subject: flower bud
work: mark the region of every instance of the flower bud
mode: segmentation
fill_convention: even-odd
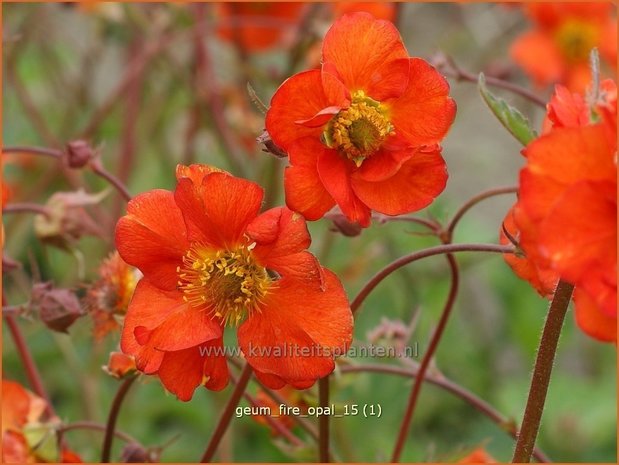
[[[65,154],[67,165],[72,168],[81,168],[85,166],[96,156],[96,152],[87,141],[81,140],[67,142]]]
[[[52,195],[46,204],[50,215],[36,215],[34,222],[34,227],[37,237],[44,242],[66,250],[84,235],[104,236],[100,226],[88,213],[84,207],[98,203],[105,196],[105,192],[94,195],[88,194],[82,190],[72,192],[58,192]]]
[[[38,310],[41,319],[47,327],[55,331],[66,333],[68,329],[74,322],[78,318],[84,314],[76,295],[70,289],[54,288],[51,282],[45,283],[38,283],[33,286],[31,305]]]

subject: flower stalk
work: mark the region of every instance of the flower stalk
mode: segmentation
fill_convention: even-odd
[[[556,288],[553,299],[550,305],[539,346],[523,420],[514,453],[512,463],[526,463],[530,462],[539,429],[553,366],[559,338],[574,286],[560,279]]]

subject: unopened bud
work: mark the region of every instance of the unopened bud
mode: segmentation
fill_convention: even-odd
[[[45,283],[38,283],[33,286],[31,305],[38,310],[41,319],[47,327],[55,331],[66,333],[68,329],[74,322],[78,318],[84,314],[81,307],[78,299],[74,292],[68,289],[58,288],[54,288],[51,282]]]
[[[65,154],[67,165],[72,168],[81,168],[85,166],[95,157],[96,153],[95,151],[87,141],[81,140],[67,142]]]
[[[136,366],[133,358],[120,352],[111,352],[109,358],[108,364],[102,367],[104,371],[115,378],[120,379],[136,371]]]
[[[42,241],[60,248],[67,249],[76,241],[84,235],[104,236],[102,229],[88,213],[84,207],[98,203],[105,196],[105,192],[94,195],[88,194],[82,190],[74,192],[58,192],[52,195],[46,204],[49,212],[48,216],[40,214],[35,217],[34,224],[35,233]]]
[[[342,215],[337,215],[332,218],[333,224],[332,231],[339,232],[348,237],[355,237],[360,235],[363,228],[357,223],[353,223],[349,221]]]

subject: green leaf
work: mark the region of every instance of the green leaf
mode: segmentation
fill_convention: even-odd
[[[518,110],[510,105],[503,99],[492,94],[487,88],[484,74],[480,73],[478,81],[478,87],[481,95],[487,105],[504,127],[520,142],[525,146],[534,139],[537,138],[537,134],[532,128],[527,118]]]

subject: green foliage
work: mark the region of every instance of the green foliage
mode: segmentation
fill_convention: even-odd
[[[484,101],[496,117],[507,130],[521,143],[526,146],[530,142],[538,136],[532,128],[527,118],[517,109],[509,104],[503,99],[492,94],[487,88],[484,74],[480,73],[478,81],[478,85],[479,91]]]

